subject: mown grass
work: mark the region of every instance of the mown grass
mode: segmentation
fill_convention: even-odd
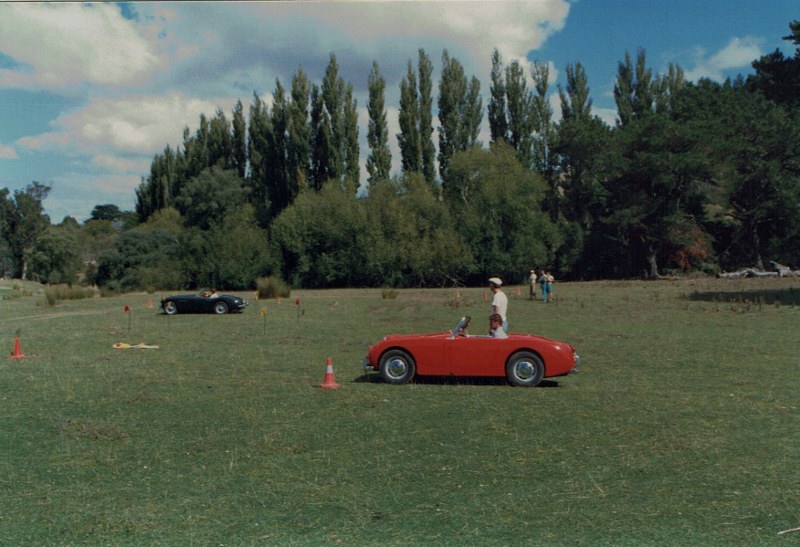
[[[461,544],[597,545],[786,544],[798,541],[798,533],[778,533],[800,526],[800,408],[800,282],[791,279],[698,281],[568,283],[557,285],[555,303],[532,302],[509,286],[511,331],[543,333],[576,344],[583,360],[581,373],[531,389],[509,388],[504,382],[433,379],[396,387],[377,382],[360,367],[367,346],[386,334],[445,331],[463,314],[473,315],[476,331],[489,313],[481,289],[465,289],[456,309],[453,290],[400,290],[394,300],[382,298],[381,290],[293,291],[292,301],[254,301],[242,315],[166,317],[157,313],[158,295],[139,294],[66,302],[52,308],[38,307],[36,295],[0,302],[0,347],[6,353],[0,364],[0,544],[50,545]],[[340,391],[321,390],[327,356],[331,357]],[[160,345],[152,350],[114,350],[118,341]],[[19,333],[26,359],[9,358],[15,333]]]

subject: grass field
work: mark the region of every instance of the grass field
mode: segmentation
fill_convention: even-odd
[[[573,343],[582,357],[581,373],[527,389],[510,387],[503,382],[430,379],[403,386],[384,385],[361,368],[367,347],[386,334],[445,331],[463,314],[481,326],[489,312],[481,288],[463,290],[467,305],[451,308],[452,290],[401,290],[395,300],[382,299],[380,290],[295,291],[287,300],[253,302],[243,314],[163,316],[156,310],[161,294],[133,294],[45,305],[38,287],[27,285],[24,295],[5,280],[0,286],[0,544],[5,545],[735,545],[790,545],[799,541],[800,504],[800,279],[686,280],[681,281],[557,283],[554,303],[531,302],[508,286],[510,331],[538,333]],[[331,357],[340,390],[321,390],[327,357]],[[113,349],[115,342],[158,344],[159,349]],[[18,334],[25,359],[9,357]]]

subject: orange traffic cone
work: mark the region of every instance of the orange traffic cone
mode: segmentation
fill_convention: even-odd
[[[148,299],[146,306],[148,309],[152,309],[154,306],[152,299]]]
[[[516,290],[516,296],[520,296],[521,292],[519,287],[517,287]]]
[[[323,384],[320,385],[321,388],[328,389],[339,389],[340,385],[336,383],[332,365],[331,358],[328,356],[326,366],[326,371]]]
[[[14,341],[14,348],[11,357],[14,359],[20,359],[26,357],[22,352],[19,337],[15,336]]]

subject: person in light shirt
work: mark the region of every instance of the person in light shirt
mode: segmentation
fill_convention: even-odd
[[[502,290],[502,280],[498,277],[493,277],[489,279],[490,289],[493,293],[492,306],[491,314],[499,314],[502,319],[502,328],[507,334],[508,330],[507,310],[508,304],[508,298]]]
[[[489,323],[490,325],[489,336],[493,338],[507,338],[508,336],[502,326],[502,317],[498,314],[493,314],[490,316]]]

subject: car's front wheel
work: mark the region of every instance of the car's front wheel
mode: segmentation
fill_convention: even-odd
[[[409,354],[402,350],[392,350],[385,353],[381,358],[379,368],[381,378],[386,382],[392,384],[405,384],[412,380],[415,374],[415,363],[413,359]]]
[[[176,314],[178,310],[177,305],[174,301],[167,301],[164,305],[164,311],[166,315],[172,315]]]
[[[511,356],[506,365],[506,373],[509,383],[515,386],[528,387],[532,387],[538,385],[544,376],[544,365],[540,357],[530,352],[524,351],[520,351]]]
[[[228,305],[224,302],[217,302],[214,306],[214,312],[217,314],[224,314],[228,312]]]

